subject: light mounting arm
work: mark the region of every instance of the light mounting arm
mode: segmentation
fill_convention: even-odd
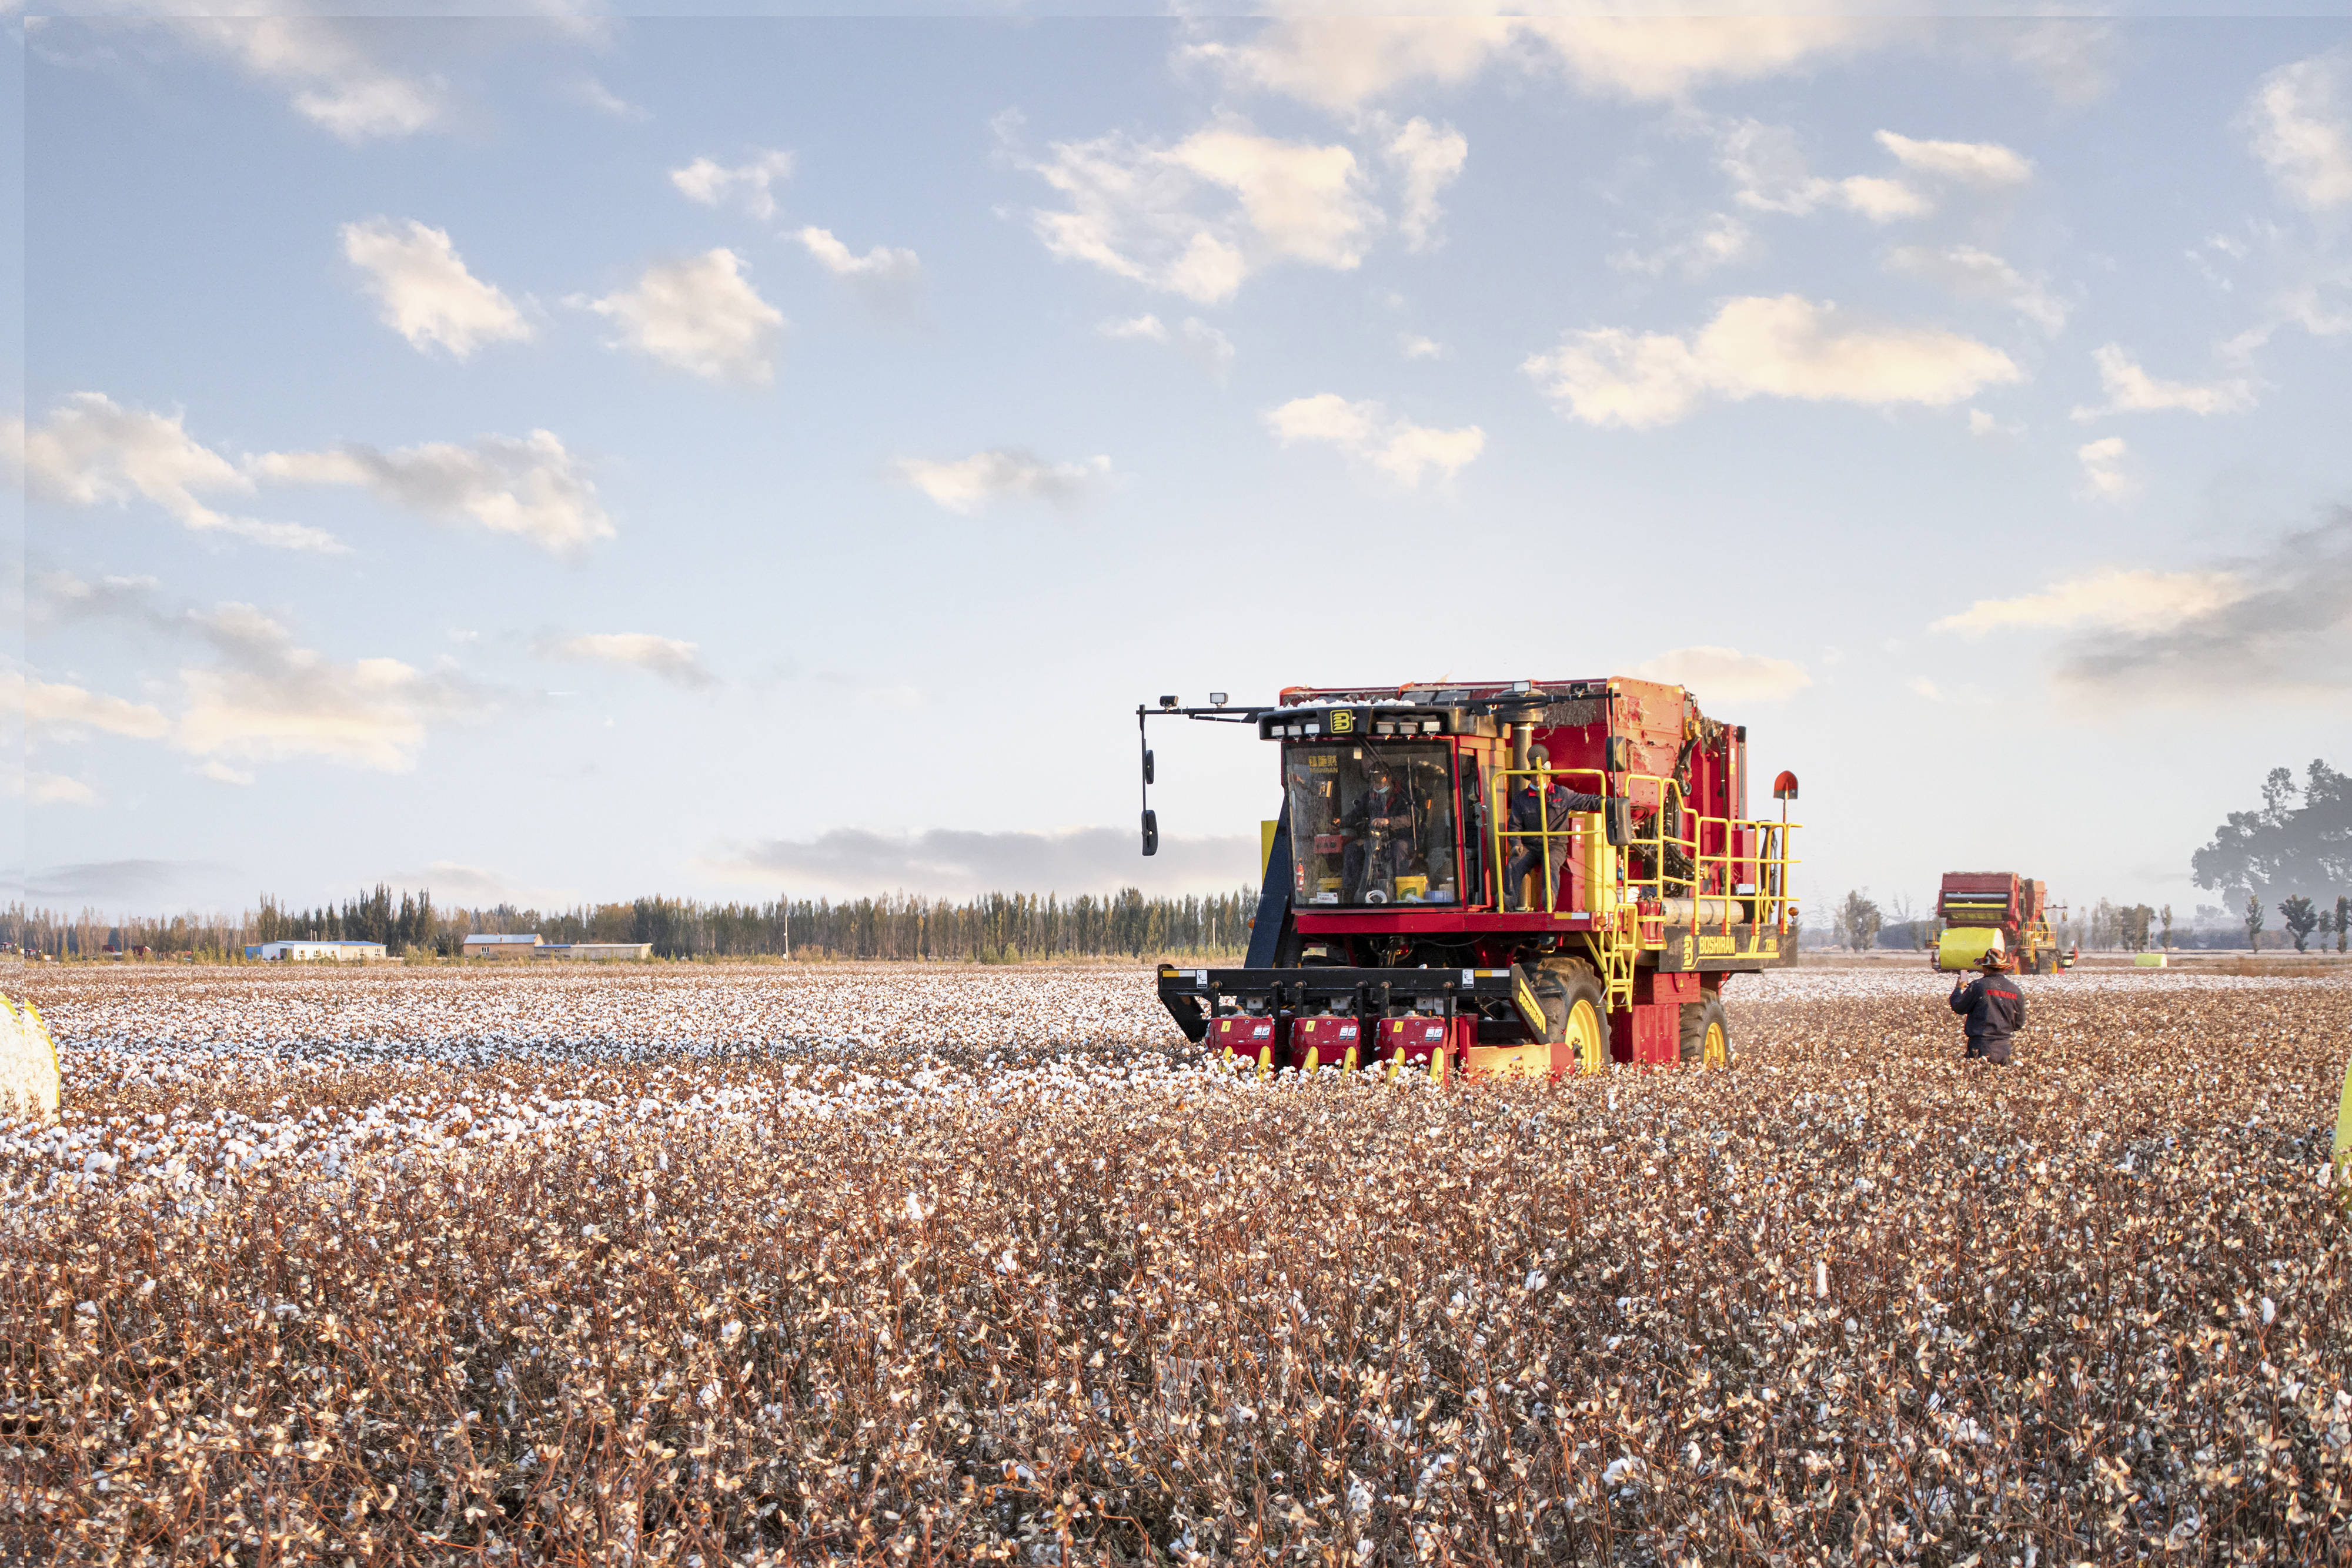
[[[1189,707],[1181,706],[1175,695],[1161,695],[1156,707],[1140,704],[1137,707],[1141,778],[1141,852],[1146,856],[1156,855],[1159,841],[1156,812],[1149,807],[1149,790],[1156,777],[1156,760],[1148,737],[1148,719],[1157,716],[1173,716],[1206,722],[1256,724],[1263,716],[1278,710],[1270,706],[1232,707],[1225,706],[1224,693],[1213,693],[1211,707]]]

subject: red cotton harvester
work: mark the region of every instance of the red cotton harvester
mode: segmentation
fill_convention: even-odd
[[[1449,683],[1373,689],[1286,689],[1272,707],[1183,707],[1171,696],[1137,715],[1249,724],[1278,747],[1284,792],[1244,967],[1159,967],[1158,993],[1185,1034],[1262,1071],[1381,1066],[1431,1074],[1596,1072],[1612,1063],[1728,1066],[1732,1044],[1719,990],[1726,976],[1794,965],[1800,915],[1789,885],[1791,772],[1773,780],[1781,821],[1750,819],[1745,728],[1707,718],[1684,687],[1622,678],[1537,683]],[[1148,799],[1155,764],[1145,737],[1143,853],[1156,852],[1159,828]]]
[[[1942,925],[1934,966],[1943,971],[1973,969],[1988,950],[2006,953],[2016,973],[2047,974],[2074,963],[2072,955],[2060,955],[2047,918],[2051,913],[2063,914],[2063,905],[2050,905],[2045,883],[2027,880],[2009,873],[1947,873],[1942,879],[1936,914]]]

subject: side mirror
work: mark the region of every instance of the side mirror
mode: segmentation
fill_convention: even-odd
[[[1148,785],[1155,781],[1155,761],[1154,753],[1148,748],[1144,751],[1142,762],[1142,780]]]
[[[1610,772],[1624,772],[1632,769],[1632,749],[1630,737],[1622,736],[1610,736],[1604,743],[1604,768]]]
[[[1159,842],[1159,836],[1155,811],[1146,809],[1141,814],[1142,855],[1151,856],[1156,854]]]
[[[1622,796],[1604,800],[1605,827],[1607,841],[1612,847],[1626,847],[1634,841],[1632,816],[1632,800]]]

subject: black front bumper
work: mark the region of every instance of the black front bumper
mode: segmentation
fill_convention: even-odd
[[[1484,1004],[1500,1004],[1542,1029],[1542,1012],[1526,971],[1511,968],[1365,968],[1333,967],[1246,968],[1181,968],[1163,962],[1158,969],[1158,996],[1189,1040],[1198,1042],[1207,1035],[1210,1017],[1238,1009],[1274,1015],[1307,1010],[1345,1010],[1360,1018],[1378,1018],[1417,1002],[1452,1000],[1449,1011],[1484,1010]]]

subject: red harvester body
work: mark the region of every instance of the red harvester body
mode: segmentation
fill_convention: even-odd
[[[1286,689],[1272,707],[1192,709],[1163,697],[1160,713],[1250,724],[1279,750],[1284,799],[1244,968],[1160,970],[1160,995],[1190,1038],[1227,1045],[1234,1060],[1265,1071],[1381,1064],[1431,1073],[1597,1071],[1612,1062],[1725,1064],[1730,1040],[1718,993],[1725,976],[1794,964],[1799,915],[1789,884],[1788,821],[1749,818],[1746,728],[1709,719],[1684,687],[1624,678]],[[1601,798],[1599,810],[1534,805],[1554,789]],[[1784,802],[1796,794],[1794,775],[1781,774],[1772,792]],[[1156,845],[1156,815],[1146,811],[1146,853]]]

